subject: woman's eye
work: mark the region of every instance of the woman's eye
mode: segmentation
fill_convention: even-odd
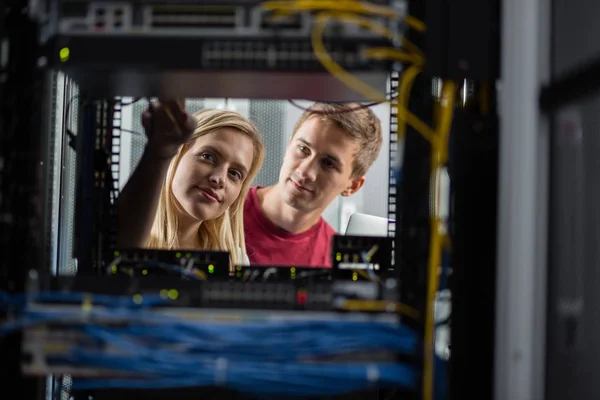
[[[201,158],[211,162],[215,162],[216,161],[214,156],[212,154],[208,153],[202,153],[200,156]]]
[[[304,152],[302,153],[306,153],[308,152],[308,148],[307,147],[303,145],[299,145],[298,147],[299,151]]]
[[[242,179],[242,175],[239,171],[235,170],[232,170],[228,172],[237,179],[240,180]]]

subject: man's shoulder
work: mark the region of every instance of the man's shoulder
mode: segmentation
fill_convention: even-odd
[[[256,196],[257,190],[262,186],[253,186],[249,188],[248,193],[246,199],[250,198],[252,196]]]
[[[255,199],[258,203],[258,197],[260,193],[258,192],[261,192],[269,188],[261,185],[256,185],[249,188],[248,193],[246,197],[246,202],[247,202],[251,199]]]
[[[338,234],[336,230],[322,217],[320,217],[319,223],[321,226],[321,231],[322,231],[324,235],[329,236],[327,237],[333,236]]]
[[[250,187],[246,196],[245,201],[244,203],[246,207],[250,205],[257,205],[258,203],[257,194],[257,190],[261,188],[261,186],[253,186],[251,187]]]

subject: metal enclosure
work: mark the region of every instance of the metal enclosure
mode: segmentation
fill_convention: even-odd
[[[600,96],[596,94],[588,98],[582,98],[553,112],[551,159],[551,191],[548,293],[548,327],[546,396],[548,400],[571,398],[591,399],[600,397],[600,384],[597,367],[600,356],[600,320],[597,315],[600,308],[600,296],[597,291],[600,280],[600,247],[598,243],[600,231],[600,186],[597,181],[600,171]],[[552,75],[555,79],[575,67],[584,66],[600,55],[598,15],[600,15],[600,3],[588,0],[554,0],[553,5]]]
[[[548,122],[540,111],[539,100],[540,87],[549,80],[550,40],[550,0],[502,0],[501,74],[502,80],[499,90],[500,114],[500,140],[498,241],[495,363],[494,367],[495,385],[494,400],[540,400],[544,398],[546,315],[546,297],[548,197]]]

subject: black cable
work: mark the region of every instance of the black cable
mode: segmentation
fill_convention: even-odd
[[[310,106],[308,107],[304,107],[300,105],[294,100],[288,98],[287,102],[295,107],[300,109],[304,111],[310,111],[315,114],[320,115],[331,115],[342,114],[360,110],[368,108],[385,103],[387,101],[376,102],[372,102],[360,105],[361,106],[351,107],[347,106],[346,108],[341,110],[328,112],[315,110],[312,110]],[[346,105],[352,102],[321,102],[321,103],[337,105]],[[397,96],[397,93],[390,93],[387,95],[389,98],[393,98]]]

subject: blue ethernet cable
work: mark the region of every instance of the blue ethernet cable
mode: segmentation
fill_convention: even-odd
[[[378,364],[357,364],[353,363],[335,364],[284,363],[244,362],[234,362],[221,358],[208,361],[198,361],[195,368],[178,369],[171,366],[163,366],[159,368],[147,368],[129,360],[120,360],[116,357],[104,357],[98,354],[90,354],[86,357],[79,353],[78,358],[62,360],[75,365],[75,361],[82,361],[87,366],[91,365],[113,369],[117,366],[129,370],[145,370],[155,372],[146,379],[97,379],[74,380],[73,389],[80,390],[108,388],[164,389],[171,388],[213,386],[224,386],[256,397],[268,397],[276,395],[305,396],[326,396],[375,387],[382,388],[414,388],[418,382],[418,375],[414,369],[400,363]]]
[[[379,387],[414,387],[417,383],[417,373],[411,368],[400,363],[374,364],[344,363],[323,363],[323,358],[358,351],[386,350],[397,353],[413,354],[418,350],[416,333],[404,326],[384,323],[330,320],[324,321],[244,321],[237,323],[223,323],[191,321],[150,311],[144,308],[136,309],[130,298],[93,296],[94,304],[102,303],[106,308],[98,307],[87,311],[84,319],[80,308],[61,309],[56,307],[51,313],[41,308],[31,310],[26,308],[21,317],[10,325],[0,326],[0,334],[38,324],[50,323],[63,325],[63,329],[79,332],[89,339],[73,345],[72,350],[60,358],[49,355],[47,362],[66,362],[75,367],[100,368],[136,374],[142,379],[74,380],[79,388],[167,388],[171,387],[226,386],[255,396],[266,397],[284,394],[293,396],[332,395],[371,387],[375,384]],[[45,294],[45,301],[79,302],[85,299],[84,294]],[[92,347],[85,347],[84,343],[93,343]],[[109,345],[114,351],[104,351]]]

